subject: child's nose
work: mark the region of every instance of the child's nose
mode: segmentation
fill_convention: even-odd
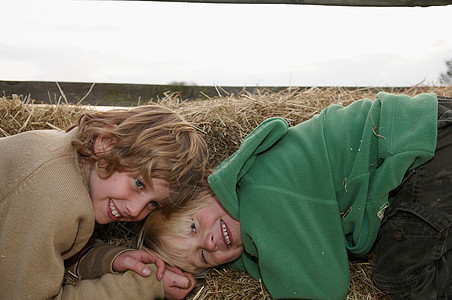
[[[211,232],[207,234],[205,241],[205,248],[208,252],[209,251],[213,252],[217,250],[217,245],[212,232]]]
[[[148,214],[143,215],[144,210],[147,205],[147,203],[145,200],[141,199],[136,199],[129,201],[126,209],[126,210],[130,217],[141,219],[143,218]]]

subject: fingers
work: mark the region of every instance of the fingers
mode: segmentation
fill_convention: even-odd
[[[149,267],[145,266],[145,264],[155,264],[157,268],[156,277],[159,280],[161,280],[163,276],[165,271],[166,265],[164,261],[154,256],[148,252],[144,250],[131,250],[133,251],[128,251],[121,254],[114,260],[113,265],[113,270],[120,272],[130,270],[132,270],[141,275],[146,277],[150,275],[151,271]]]
[[[113,263],[113,269],[118,272],[122,272],[124,271],[131,270],[141,275],[146,277],[150,275],[151,274],[151,270],[143,263],[140,261],[140,257],[136,255],[133,255],[133,251],[129,251],[122,254],[115,259]],[[144,260],[145,264],[147,261],[148,260]]]
[[[173,287],[177,287],[182,289],[186,289],[190,287],[191,283],[189,279],[187,277],[183,276],[179,276],[173,280],[172,285]]]
[[[156,275],[158,280],[161,280],[163,276],[165,271],[166,265],[164,261],[159,259],[156,259],[155,264],[157,268],[157,271]]]
[[[161,280],[165,271],[165,267],[166,265],[164,261],[156,257],[147,251],[143,250],[138,250],[140,251],[135,254],[137,255],[141,255],[141,261],[145,263],[153,263],[157,266],[157,271],[156,276],[158,280]]]
[[[151,271],[148,267],[144,266],[144,267],[141,271],[141,273],[138,273],[145,277],[149,276],[151,273]]]
[[[191,291],[191,289],[196,285],[196,280],[192,274],[190,273],[188,273],[184,272],[184,276],[185,276],[189,279],[190,283],[189,287]]]
[[[173,279],[172,286],[175,287],[186,290],[186,289],[190,290],[196,285],[196,281],[194,277],[189,273],[183,273],[183,275],[181,276],[175,276]]]
[[[187,274],[191,276],[187,277],[188,281],[189,279],[189,284],[187,288],[190,291],[194,288],[196,284],[196,280],[195,279],[192,275],[187,273]]]
[[[149,267],[140,262],[135,260],[136,261],[133,261],[129,264],[128,269],[132,270],[141,275],[146,277],[150,275],[151,273],[151,271]]]
[[[130,252],[136,259],[141,261],[144,263],[155,263],[157,259],[158,260],[155,256],[148,252],[144,250],[133,250],[135,251],[130,251]]]
[[[169,266],[167,266],[166,272],[163,278],[163,284],[165,292],[165,299],[182,299],[196,286],[196,281],[192,275],[188,273],[185,273],[176,268]],[[174,269],[177,273],[172,271]]]

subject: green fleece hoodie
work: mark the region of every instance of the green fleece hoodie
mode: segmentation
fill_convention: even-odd
[[[209,178],[209,183],[219,200],[232,216],[240,221],[241,233],[245,252],[232,266],[246,271],[257,280],[262,280],[274,298],[297,298],[324,299],[345,298],[348,292],[349,274],[347,251],[357,255],[364,255],[370,250],[376,238],[384,211],[389,204],[388,193],[401,184],[405,172],[424,163],[433,157],[436,144],[437,97],[433,94],[422,94],[412,98],[405,95],[393,95],[379,92],[375,101],[367,99],[357,101],[345,108],[338,105],[332,105],[310,120],[290,128],[284,120],[279,118],[268,119],[256,128],[242,143],[239,150],[221,164]]]

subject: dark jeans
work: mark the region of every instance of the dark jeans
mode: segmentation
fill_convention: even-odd
[[[399,188],[392,193],[393,201],[386,211],[377,240],[375,262],[373,272],[373,279],[378,287],[389,294],[392,299],[452,299],[452,103],[451,98],[438,98],[438,137],[435,155],[430,161],[408,173]]]

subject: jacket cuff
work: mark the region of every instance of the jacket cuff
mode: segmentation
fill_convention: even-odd
[[[91,279],[98,278],[107,273],[118,273],[113,270],[113,263],[116,258],[121,254],[127,251],[134,250],[124,247],[120,247],[112,245],[106,244],[98,245],[94,248],[89,251],[83,261],[80,265],[79,270],[80,277],[84,279]]]

